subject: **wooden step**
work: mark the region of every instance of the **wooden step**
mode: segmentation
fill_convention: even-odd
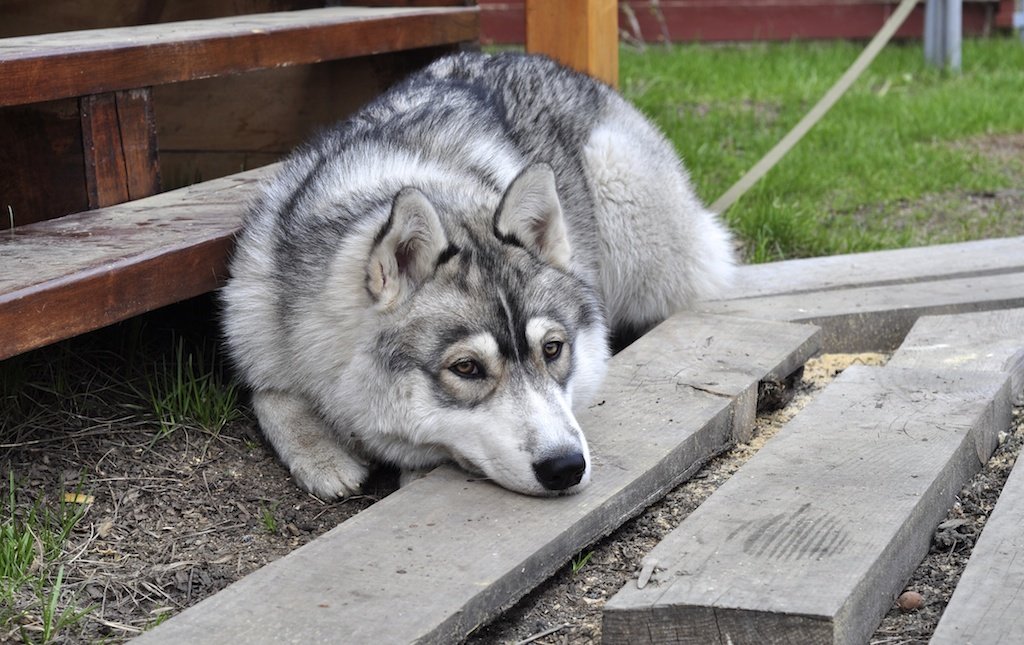
[[[607,603],[603,619],[604,643],[865,643],[928,548],[934,527],[945,515],[962,486],[992,453],[998,432],[1009,427],[1010,411],[1007,376],[988,372],[947,372],[854,366],[846,371],[649,554],[646,564],[657,567],[647,586],[630,583]]]
[[[4,330],[0,344],[1,359],[218,288],[225,278],[228,254],[249,200],[254,196],[259,183],[277,170],[273,165],[135,201],[11,229],[0,234],[0,329]]]
[[[152,86],[222,75],[389,52],[474,41],[478,32],[478,11],[476,7],[409,7],[405,8],[333,7],[172,23],[69,32],[0,39],[0,107]]]
[[[1006,308],[1024,305],[1024,236],[952,244],[793,260],[740,267],[734,285],[719,301],[703,305],[704,311],[815,324],[822,326],[824,351],[895,350],[919,316]]]
[[[252,574],[142,636],[137,643],[314,642],[453,643],[498,614],[561,567],[582,548],[615,529],[734,441],[735,419],[751,419],[751,411],[736,408],[755,404],[746,396],[763,377],[784,378],[816,350],[814,327],[700,315],[679,315],[664,323],[612,359],[608,379],[592,407],[579,416],[593,453],[593,483],[578,496],[532,499],[444,467],[405,487],[302,548]]]

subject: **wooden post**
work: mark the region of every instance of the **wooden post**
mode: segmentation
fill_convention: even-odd
[[[618,8],[616,0],[526,0],[526,48],[528,52],[545,54],[571,67],[589,74],[613,86],[618,85]]]
[[[144,88],[83,96],[79,102],[86,175],[86,186],[90,208],[100,208],[155,194],[160,186],[155,125],[150,89]]]

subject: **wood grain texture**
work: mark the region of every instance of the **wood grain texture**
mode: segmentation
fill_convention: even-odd
[[[943,279],[1024,272],[1024,236],[940,245],[791,260],[740,267],[733,287],[726,292],[722,299],[737,299],[922,282]]]
[[[1009,425],[1010,409],[1006,376],[987,372],[946,374],[928,371],[856,366],[848,369],[647,556],[658,565],[648,586],[627,585],[605,606],[603,630],[604,643],[865,643],[928,548],[932,531],[954,501],[956,493],[994,449],[996,433]]]
[[[526,48],[528,52],[545,54],[568,66],[591,75],[615,87],[618,83],[618,4],[616,0],[526,0]]]
[[[897,347],[920,316],[1011,308],[1024,306],[1024,272],[1008,273],[996,272],[970,277],[932,280],[899,284],[785,294],[706,303],[700,305],[703,310],[715,313],[798,322],[810,322],[823,328],[822,346],[825,351],[843,351],[892,350]]]
[[[160,187],[156,132],[150,89],[142,88],[82,97],[79,101],[87,195],[90,209],[101,208],[156,194]]]
[[[332,7],[328,8],[183,22],[0,39],[0,106],[15,105],[143,87],[254,70],[476,40],[478,28],[478,17],[476,7],[386,8]]]
[[[140,88],[115,92],[119,128],[121,133],[122,153],[124,160],[128,198],[133,200],[154,195],[160,191],[160,173],[158,156],[156,123],[151,88]]]
[[[114,206],[16,228],[0,236],[0,329],[4,330],[0,345],[0,359],[121,320],[130,316],[209,291],[222,284],[229,250],[247,204],[259,181],[275,171],[276,165]]]
[[[1024,461],[1018,459],[993,511],[971,553],[970,559],[931,641],[934,645],[949,645],[965,643],[1012,644],[1024,642],[1024,538]],[[1024,403],[1024,309],[1007,310],[945,316],[929,316],[919,319],[904,342],[888,363],[892,367],[1005,372],[1010,374],[1011,396],[1016,404]]]
[[[895,367],[1006,372],[1011,376],[1011,398],[1016,405],[1024,404],[1024,309],[1013,309],[941,316],[926,316],[919,319],[888,364]]]
[[[1024,519],[1024,459],[1019,458],[1002,491],[995,507],[972,551],[967,565],[931,639],[931,645],[960,645],[966,643],[993,645],[1014,645],[1024,642]]]
[[[732,442],[734,398],[712,390],[745,391],[760,378],[801,362],[814,350],[814,329],[701,315],[679,315],[651,332],[612,359],[608,379],[593,405],[579,416],[593,453],[593,483],[579,495],[544,499],[518,495],[445,466],[410,484],[316,540],[260,570],[141,636],[137,643],[312,642],[455,643],[551,575],[583,547],[611,531]],[[707,367],[715,366],[715,383],[708,382]]]
[[[128,182],[115,94],[111,93],[83,96],[79,102],[85,164],[86,187],[90,208],[94,209],[122,203],[128,200]]]
[[[48,0],[44,4],[29,0],[6,0],[0,4],[0,37],[10,37],[78,30],[97,29],[158,23],[216,18],[237,15],[306,9],[325,6],[323,0],[177,0],[170,2],[163,0],[100,0],[84,3],[79,0]],[[333,4],[361,4],[356,2],[336,2]]]

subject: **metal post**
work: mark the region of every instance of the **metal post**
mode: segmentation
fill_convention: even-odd
[[[1024,0],[1017,0],[1016,5],[1017,9],[1013,16],[1013,25],[1018,31],[1019,36],[1024,43]]]
[[[962,0],[927,0],[925,18],[924,48],[927,61],[937,67],[958,71],[961,69],[962,27]]]

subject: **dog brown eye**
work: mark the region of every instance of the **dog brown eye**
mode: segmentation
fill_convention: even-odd
[[[563,345],[562,341],[549,341],[543,345],[543,351],[545,359],[549,361],[553,361],[559,357],[561,353]]]
[[[453,364],[449,369],[458,376],[469,379],[478,379],[484,377],[484,371],[482,367],[477,361],[470,359],[462,359]]]

